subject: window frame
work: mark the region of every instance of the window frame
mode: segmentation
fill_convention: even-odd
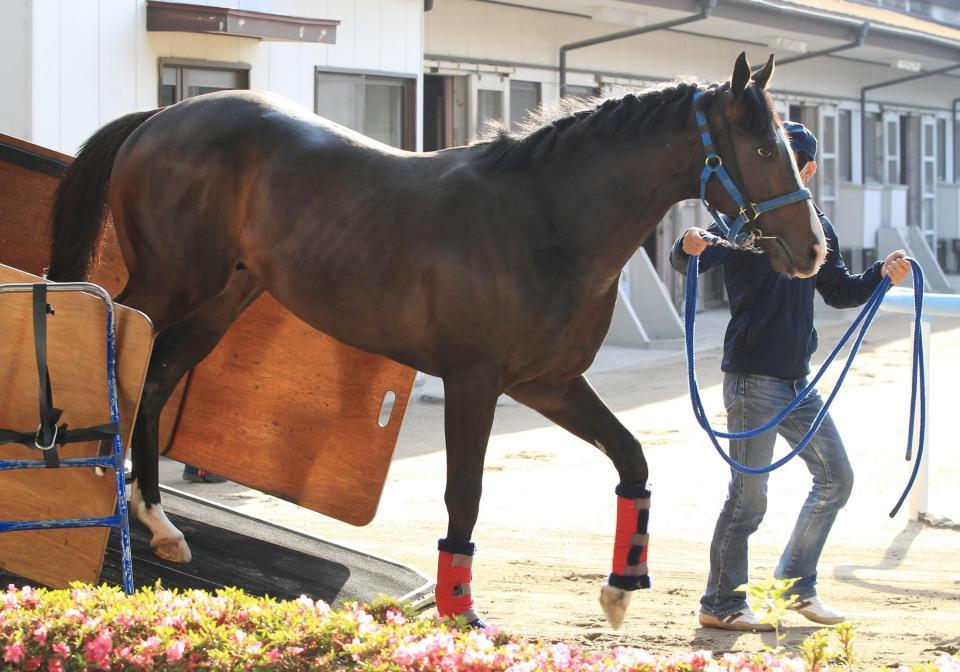
[[[183,69],[215,71],[226,71],[243,74],[244,85],[233,90],[250,90],[250,75],[251,65],[243,62],[228,62],[194,59],[172,58],[163,57],[158,59],[158,66],[157,97],[158,105],[162,105],[163,75],[164,69],[168,67],[179,69],[176,79],[174,100],[172,105],[187,99],[183,95]]]
[[[314,97],[313,112],[318,115],[319,93],[319,75],[329,75],[359,78],[365,91],[365,83],[367,79],[383,81],[401,84],[403,100],[401,106],[402,121],[400,150],[416,151],[416,107],[418,95],[419,78],[417,74],[319,66],[315,66],[313,79],[314,87]],[[357,131],[365,134],[363,130]]]
[[[511,130],[516,130],[519,125],[523,123],[529,118],[530,114],[536,111],[543,103],[543,87],[542,82],[531,80],[510,77],[509,86],[511,90],[510,100],[511,106],[514,101],[514,93],[513,89],[515,84],[519,85],[530,86],[535,93],[535,102],[533,108],[526,110],[525,114],[520,119],[514,120],[512,117],[513,112],[512,105],[508,110],[507,127]]]

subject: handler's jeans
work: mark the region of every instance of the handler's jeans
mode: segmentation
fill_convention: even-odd
[[[799,454],[813,476],[813,486],[802,508],[790,539],[775,571],[776,578],[799,578],[790,593],[802,599],[816,595],[817,563],[838,511],[846,504],[852,488],[853,474],[838,432],[828,414],[813,439]],[[735,589],[748,582],[748,538],[758,527],[766,511],[768,475],[743,474],[731,469],[732,474],[727,497],[717,522],[710,550],[710,572],[706,591],[701,599],[701,609],[709,614],[720,617],[746,607],[745,593]],[[755,428],[770,420],[786,406],[807,383],[807,379],[787,380],[760,375],[725,373],[723,389],[729,431],[742,431]],[[776,428],[749,439],[730,441],[730,456],[744,466],[757,467],[771,464],[776,434],[782,435],[793,448],[809,428],[823,401],[815,391]]]

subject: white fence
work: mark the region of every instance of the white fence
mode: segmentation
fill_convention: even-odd
[[[908,503],[910,520],[918,520],[922,514],[928,514],[929,455],[931,430],[933,426],[931,410],[932,406],[930,393],[931,387],[931,320],[934,315],[960,317],[960,295],[925,293],[923,301],[923,311],[921,319],[921,328],[923,339],[923,357],[925,369],[925,391],[927,402],[926,409],[927,429],[923,447],[923,458]],[[881,308],[889,312],[914,314],[915,309],[913,289],[893,288],[887,294]]]

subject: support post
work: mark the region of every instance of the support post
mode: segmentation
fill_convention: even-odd
[[[709,17],[718,0],[698,0],[701,9],[699,13],[693,15],[638,28],[627,30],[587,39],[562,45],[559,50],[560,84],[560,98],[566,97],[567,62],[566,53],[570,51],[634,36],[671,28],[678,26],[703,20]]]
[[[833,54],[861,46],[864,42],[869,31],[870,23],[865,21],[857,30],[854,39],[847,43],[815,51],[805,53],[795,56],[777,60],[776,64],[778,67],[810,59]],[[751,68],[756,71],[764,67],[764,63]]]

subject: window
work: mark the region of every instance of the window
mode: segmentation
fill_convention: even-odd
[[[316,71],[315,110],[317,114],[386,144],[399,148],[414,149],[414,131],[413,95],[415,90],[415,79],[409,78],[347,73],[337,73]]]
[[[247,66],[220,66],[180,63],[161,60],[159,102],[161,106],[171,105],[191,97],[220,90],[249,88]]]
[[[906,183],[905,179],[902,180],[901,171],[898,160],[900,149],[901,139],[899,131],[899,126],[896,120],[887,120],[886,125],[887,151],[887,163],[888,167],[886,180],[888,184]]]
[[[599,91],[596,87],[566,84],[566,95],[570,97],[591,98],[599,95]]]
[[[938,119],[936,128],[937,142],[937,176],[940,181],[945,181],[947,176],[946,170],[947,162],[947,147],[946,143],[947,119]]]
[[[838,115],[838,175],[839,179],[849,182],[853,180],[852,165],[852,111],[840,109]]]
[[[504,92],[499,90],[479,88],[477,91],[477,110],[476,127],[478,134],[482,135],[487,129],[489,124],[499,124],[503,122],[503,104]]]
[[[868,113],[864,119],[865,130],[864,135],[865,144],[863,148],[864,156],[864,166],[865,172],[864,181],[871,181],[880,182],[883,178],[883,127],[879,113]]]
[[[954,180],[956,182],[960,182],[960,121],[954,121],[953,146],[953,158]]]
[[[540,83],[515,80],[510,80],[510,130],[516,130],[519,124],[525,120],[531,112],[535,111],[540,104]]]

